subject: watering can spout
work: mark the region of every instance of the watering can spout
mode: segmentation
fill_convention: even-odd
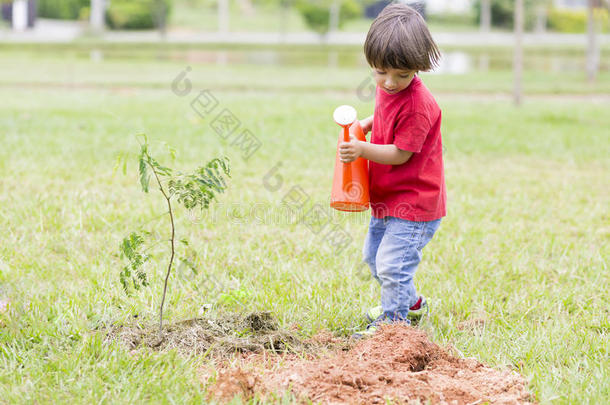
[[[350,106],[345,105],[337,108],[334,113],[333,117],[336,123],[343,127],[342,135],[339,135],[335,164],[335,168],[330,206],[338,210],[353,212],[363,211],[369,209],[369,194],[368,161],[363,158],[359,158],[352,162],[348,163],[341,163],[339,156],[339,146],[342,141],[349,142],[350,138],[350,133],[356,137],[359,141],[366,141],[363,131],[357,118],[356,110]]]

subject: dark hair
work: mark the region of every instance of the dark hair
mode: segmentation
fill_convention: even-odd
[[[430,33],[424,20],[416,10],[404,4],[397,3],[388,5],[373,22],[369,30],[365,41],[364,48],[367,61],[372,67],[424,71],[428,71],[437,66],[440,58],[440,52]]]

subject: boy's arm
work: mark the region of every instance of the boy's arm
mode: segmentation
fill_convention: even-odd
[[[393,144],[373,144],[366,142],[360,141],[351,135],[350,142],[340,142],[339,151],[340,158],[343,163],[348,163],[353,161],[360,157],[373,161],[380,164],[393,165],[399,165],[404,163],[412,156],[412,152],[400,149]]]
[[[360,121],[360,124],[365,135],[369,132],[371,131],[373,122],[373,115],[370,116]]]

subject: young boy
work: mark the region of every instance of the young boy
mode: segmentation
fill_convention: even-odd
[[[340,145],[340,157],[343,162],[350,162],[361,157],[369,160],[370,192],[372,215],[363,250],[364,260],[370,267],[373,277],[381,284],[381,307],[373,308],[367,313],[370,323],[367,329],[353,336],[360,337],[374,333],[381,322],[400,321],[410,323],[409,319],[417,319],[427,312],[426,299],[416,293],[413,278],[422,256],[422,249],[431,239],[438,228],[442,217],[446,215],[446,196],[442,155],[441,112],[433,97],[417,75],[418,71],[429,71],[438,64],[440,53],[422,17],[413,9],[403,4],[393,4],[386,7],[371,25],[364,47],[367,60],[373,69],[376,83],[376,97],[374,115],[361,121],[364,132],[372,130],[371,143],[359,141],[353,137]]]

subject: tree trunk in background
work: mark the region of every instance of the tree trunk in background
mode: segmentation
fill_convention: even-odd
[[[155,8],[154,13],[156,26],[161,36],[165,38],[166,30],[166,24],[167,14],[166,3],[162,0],[155,0],[154,6]]]
[[[221,33],[228,33],[229,29],[229,4],[228,0],[218,0],[218,31]]]
[[[106,0],[91,0],[90,9],[90,22],[91,30],[95,32],[100,32],[104,30],[105,18]]]
[[[333,33],[337,31],[338,30],[339,20],[340,4],[338,0],[333,0],[330,6],[329,19],[329,33]]]
[[[588,0],[587,15],[587,76],[589,81],[593,83],[596,79],[599,65],[599,47],[597,43],[596,32],[596,23],[594,14],[595,0]]]
[[[491,27],[491,0],[481,0],[480,24],[480,30],[484,32],[490,31]]]
[[[280,39],[283,42],[285,38],[287,31],[289,14],[290,8],[292,5],[292,0],[280,0],[280,21],[279,25]]]
[[[515,38],[513,62],[514,78],[514,85],[513,96],[515,105],[520,105],[522,101],[522,82],[523,60],[523,14],[523,0],[515,0],[514,21],[514,30]]]
[[[546,31],[547,19],[547,9],[545,4],[540,4],[536,6],[535,11],[536,20],[535,21],[535,32],[539,33],[543,33]]]

